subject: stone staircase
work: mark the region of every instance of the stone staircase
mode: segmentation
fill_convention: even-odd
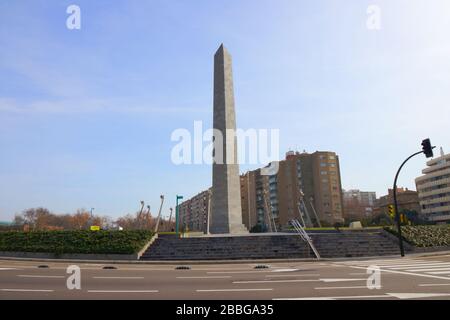
[[[322,258],[368,257],[373,256],[395,255],[399,253],[399,248],[397,243],[382,230],[375,230],[373,231],[347,231],[328,233],[316,233],[310,235],[316,248],[320,254]]]
[[[229,237],[229,236],[182,238],[166,235],[160,235],[142,256],[141,260],[165,261],[174,260],[232,260],[255,259],[281,259],[316,258],[309,247],[296,233],[288,234],[266,234]],[[317,233],[309,234],[322,258],[336,258],[393,255],[398,254],[398,245],[381,230],[373,231],[352,231]]]
[[[178,238],[174,236],[160,236],[155,241],[140,258],[142,260],[222,260],[257,259],[306,258],[315,256],[311,253],[308,245],[296,235],[256,235],[258,236],[212,237]]]

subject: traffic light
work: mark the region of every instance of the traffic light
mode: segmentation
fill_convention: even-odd
[[[422,141],[422,147],[423,153],[427,156],[425,157],[429,158],[433,157],[433,147],[432,147],[430,139],[426,139]]]
[[[394,205],[389,205],[388,208],[388,213],[392,220],[393,219],[395,218],[395,209]]]

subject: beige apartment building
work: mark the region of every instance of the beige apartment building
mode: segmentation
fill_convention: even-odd
[[[180,230],[187,231],[197,231],[207,233],[208,229],[208,217],[210,197],[210,190],[206,190],[187,200],[182,203],[178,206],[179,213],[179,226]]]
[[[310,154],[305,152],[301,153],[291,151],[286,154],[285,160],[279,161],[279,169],[277,174],[269,176],[261,174],[261,169],[250,171],[240,176],[242,216],[242,223],[250,230],[256,225],[263,225],[267,227],[267,231],[278,231],[289,225],[289,220],[296,219],[310,226],[326,225],[330,226],[338,222],[343,223],[343,203],[339,159],[335,152],[315,152]],[[186,230],[207,232],[208,214],[210,193],[205,191],[179,205],[180,226]],[[303,212],[302,217],[299,212]]]
[[[343,205],[339,158],[334,152],[320,152],[310,153],[288,152],[285,160],[280,161],[278,173],[272,176],[261,176],[260,169],[251,171],[241,176],[241,190],[243,218],[243,223],[250,229],[256,224],[263,224],[268,225],[270,221],[274,221],[279,228],[287,226],[292,219],[302,220],[300,212],[308,213],[303,218],[306,224],[312,226],[317,226],[319,221],[323,224],[332,225],[337,222],[343,222]]]
[[[422,171],[423,175],[419,177],[415,180],[422,213],[425,217],[428,220],[439,223],[444,223],[450,221],[450,154],[445,155],[441,148],[441,153],[440,157],[431,160],[427,162],[427,168]]]

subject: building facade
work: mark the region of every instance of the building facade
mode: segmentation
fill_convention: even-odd
[[[277,174],[270,176],[263,176],[260,169],[249,172],[241,176],[241,197],[244,224],[250,229],[257,224],[261,224],[270,226],[276,225],[279,229],[288,225],[290,220],[295,219],[304,222],[308,226],[316,226],[320,224],[332,225],[337,222],[343,222],[343,206],[339,159],[335,152],[316,152],[311,154],[307,153],[287,152],[285,160],[278,162],[279,168]]]
[[[208,231],[208,218],[210,207],[210,190],[206,190],[187,200],[182,203],[178,206],[179,224],[180,230],[187,231],[205,232],[205,235]]]
[[[421,210],[419,202],[419,197],[417,192],[406,188],[397,188],[397,200],[399,212],[410,211],[414,211],[420,214]],[[382,213],[387,215],[389,205],[394,205],[393,194],[393,189],[388,189],[388,194],[379,198],[376,202],[375,214],[379,214]]]
[[[344,190],[343,192],[344,218],[351,220],[354,219],[360,219],[367,218],[373,215],[377,200],[375,192],[369,192],[357,190],[353,189],[354,190]]]
[[[289,225],[289,220],[296,219],[308,226],[331,225],[343,222],[343,203],[339,159],[335,152],[319,152],[311,153],[287,152],[285,160],[278,161],[279,169],[275,175],[261,175],[261,169],[250,171],[240,176],[240,191],[242,211],[242,222],[249,231],[257,225],[265,227],[266,231],[273,232],[278,231]],[[205,191],[182,203],[179,208],[180,225],[192,231],[198,231],[207,232],[209,201],[210,193]]]
[[[450,154],[445,155],[441,149],[441,156],[427,162],[427,168],[422,171],[423,175],[415,179],[422,214],[427,220],[439,223],[450,221]]]

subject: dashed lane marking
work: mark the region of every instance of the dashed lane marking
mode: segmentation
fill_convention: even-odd
[[[54,292],[54,290],[36,289],[0,289],[0,291],[11,292]]]
[[[263,291],[271,291],[274,289],[272,288],[251,288],[247,289],[197,289],[196,292],[242,292]]]
[[[91,293],[157,293],[160,291],[156,290],[89,290],[86,292]]]
[[[17,277],[26,278],[58,278],[56,279],[66,278],[63,276],[59,276],[43,275],[17,275]]]

